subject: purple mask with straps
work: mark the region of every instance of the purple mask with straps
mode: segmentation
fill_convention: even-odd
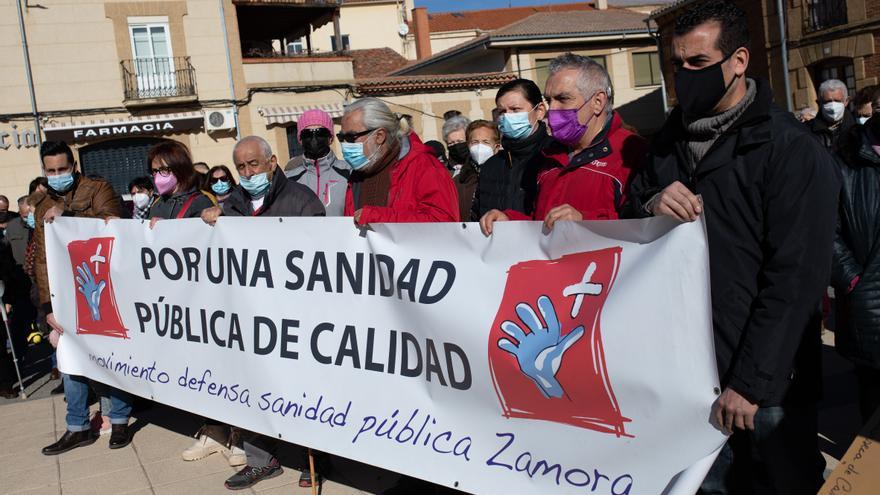
[[[596,115],[591,115],[584,124],[580,124],[578,117],[578,111],[591,101],[595,94],[584,102],[581,106],[576,109],[550,109],[548,113],[548,121],[554,139],[568,146],[573,146],[577,144],[586,132],[589,124]]]

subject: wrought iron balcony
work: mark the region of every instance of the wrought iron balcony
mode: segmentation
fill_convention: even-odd
[[[806,0],[806,6],[807,6],[805,23],[807,32],[813,32],[828,29],[833,27],[847,24],[848,20],[847,13],[847,4],[846,0]]]
[[[156,58],[144,58],[130,59],[121,61],[121,66],[124,85],[125,101],[131,101],[184,97],[196,97],[196,89],[195,70],[191,64],[189,57],[160,57]]]

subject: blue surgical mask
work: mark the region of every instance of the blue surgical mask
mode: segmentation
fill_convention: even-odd
[[[867,117],[858,117],[858,119],[857,120],[860,125],[863,125],[871,118]]]
[[[25,220],[27,227],[31,229],[35,229],[35,217],[33,211],[30,211]]]
[[[65,174],[47,176],[48,186],[56,192],[63,194],[70,190],[74,181],[74,177],[72,171]]]
[[[379,150],[378,147],[375,152],[369,157],[366,156],[364,150],[364,142],[357,142],[353,143],[341,142],[341,146],[343,157],[353,170],[358,170],[363,168],[370,164]]]
[[[265,173],[256,174],[249,178],[242,176],[240,178],[240,184],[249,194],[251,198],[258,199],[264,196],[270,185],[268,178],[268,174],[264,172]]]
[[[218,181],[211,186],[214,193],[220,195],[224,195],[228,193],[230,189],[229,183],[225,181]]]
[[[506,113],[501,116],[499,124],[499,129],[503,136],[515,140],[522,139],[529,136],[532,131],[533,125],[529,120],[529,112]]]

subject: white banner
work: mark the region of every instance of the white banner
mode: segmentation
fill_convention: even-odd
[[[484,238],[476,224],[388,224],[360,233],[348,218],[222,218],[213,229],[197,219],[159,222],[153,231],[141,222],[61,218],[47,228],[47,251],[55,317],[66,330],[59,349],[59,365],[66,374],[83,375],[144,397],[271,436],[473,493],[566,493],[627,494],[694,493],[725,437],[707,421],[719,386],[712,341],[707,243],[703,223],[677,225],[667,220],[561,223],[547,236],[537,221],[496,223],[494,236]]]

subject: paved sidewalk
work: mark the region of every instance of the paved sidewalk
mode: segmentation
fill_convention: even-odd
[[[188,413],[157,404],[142,412],[133,415],[132,424],[136,431],[131,446],[117,450],[110,450],[107,445],[110,436],[104,435],[93,445],[76,449],[59,456],[43,456],[40,450],[53,442],[65,431],[65,404],[62,396],[20,402],[0,407],[0,437],[3,447],[0,451],[0,494],[109,494],[156,495],[233,494],[224,488],[223,481],[236,472],[221,453],[202,460],[187,463],[180,458],[180,453],[194,441],[188,434],[198,429],[200,419]],[[397,482],[399,475],[351,461],[334,458],[332,469],[320,492],[324,495],[375,493],[389,488]],[[297,487],[299,471],[289,466],[298,466],[299,453],[291,448],[282,449],[278,456],[285,467],[283,475],[256,485],[253,490],[243,490],[235,493],[270,495],[290,494],[308,495],[311,489]]]

